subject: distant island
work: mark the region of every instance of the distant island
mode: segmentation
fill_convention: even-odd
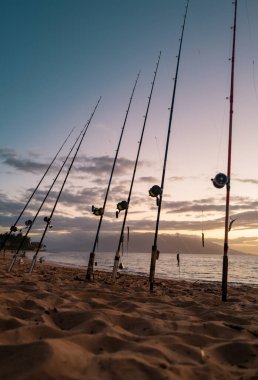
[[[174,234],[159,234],[158,241],[158,248],[161,253],[165,253],[200,254],[210,254],[223,255],[223,245],[213,242],[209,239],[205,239],[203,248],[202,241],[202,236],[177,234],[173,233]],[[62,239],[58,239],[53,235],[47,236],[47,246],[49,251],[91,251],[95,235],[92,233],[84,234],[70,233],[72,234],[62,235]],[[127,250],[131,252],[142,253],[151,252],[151,248],[153,243],[153,232],[140,233],[135,231],[130,231],[129,241],[126,233],[124,237],[123,248],[126,253]],[[106,233],[100,234],[97,251],[101,252],[116,252],[119,237],[119,233],[113,232],[115,233]],[[231,249],[229,244],[230,254],[243,254],[243,252]]]
[[[33,251],[38,249],[40,243],[38,242],[32,242],[30,238],[31,237],[25,236],[20,232],[17,234],[11,234],[8,238],[5,245],[4,250],[15,250],[19,249],[21,243],[23,239],[24,239],[23,243],[20,249],[26,251],[31,250]],[[2,243],[8,234],[9,233],[3,233],[5,234],[0,234],[0,246]],[[40,250],[41,250],[45,249],[45,245],[41,245]]]

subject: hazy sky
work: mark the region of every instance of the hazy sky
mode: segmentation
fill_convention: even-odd
[[[51,240],[60,241],[60,249],[64,248],[61,240],[77,238],[82,239],[82,249],[88,251],[92,248],[83,244],[83,238],[93,237],[99,220],[91,214],[91,205],[102,206],[114,156],[132,89],[139,69],[141,73],[128,118],[102,227],[101,233],[110,233],[117,241],[123,218],[115,219],[116,204],[127,197],[135,158],[158,54],[162,53],[133,190],[127,224],[135,231],[154,231],[157,209],[153,199],[148,196],[148,189],[155,184],[160,184],[171,97],[180,37],[186,1],[182,0],[83,0],[1,0],[0,25],[1,52],[0,59],[0,117],[1,125],[0,170],[1,174],[0,223],[2,232],[7,231],[13,223],[45,169],[72,128],[76,128],[51,173],[44,182],[20,224],[33,215],[75,138],[89,117],[98,98],[103,97],[87,134],[53,218],[53,229],[44,240],[51,249]],[[229,110],[230,64],[234,7],[231,0],[190,0],[184,36],[170,143],[160,228],[160,232],[188,234],[200,236],[203,228],[206,237],[216,242],[223,242],[224,230],[225,189],[215,189],[210,180],[218,171],[226,172]],[[238,218],[230,234],[230,247],[247,252],[258,253],[258,156],[257,152],[258,128],[258,0],[239,0],[237,26],[231,193],[231,215]],[[45,206],[31,235],[34,240],[39,238],[43,225],[42,218],[49,214],[61,185],[59,181]]]

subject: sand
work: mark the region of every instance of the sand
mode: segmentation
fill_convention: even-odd
[[[228,302],[221,302],[220,285],[197,282],[193,283],[184,281],[156,279],[154,292],[149,294],[147,277],[132,276],[121,274],[114,286],[110,282],[110,273],[96,272],[94,282],[84,283],[85,270],[38,264],[33,274],[26,273],[29,264],[16,265],[12,273],[5,272],[10,258],[0,261],[0,379],[7,380],[87,379],[157,380],[173,379],[202,380],[258,379],[258,288],[247,286],[228,286]]]

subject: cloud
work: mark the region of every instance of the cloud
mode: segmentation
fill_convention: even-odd
[[[32,151],[28,151],[28,155],[31,157],[35,158],[39,158],[40,156],[41,155],[37,152]]]
[[[221,212],[225,211],[225,201],[222,197],[220,201],[220,199],[214,198],[207,198],[205,199],[189,201],[164,201],[163,199],[162,208],[168,213],[190,213],[188,212],[202,213],[202,211],[205,213],[210,212]],[[256,209],[258,206],[258,201],[253,201],[247,198],[239,197],[232,197],[231,202],[230,210],[236,212],[236,211],[245,210]]]
[[[22,202],[13,200],[10,200],[7,195],[1,192],[0,195],[0,214],[2,218],[6,216],[16,216],[17,212],[17,210],[21,210],[20,211],[23,209],[24,205]]]
[[[9,159],[7,158],[12,157],[16,156],[15,150],[10,148],[0,148],[0,158],[5,159]]]
[[[234,213],[234,218],[238,218],[237,219],[234,223],[234,228],[243,230],[244,229],[248,229],[252,228],[257,229],[257,211],[255,210],[246,211],[242,212]]]
[[[63,202],[60,202],[52,219],[53,229],[47,233],[45,240],[50,247],[55,247],[59,249],[83,249],[89,249],[96,234],[99,218],[92,215],[88,202],[85,207],[85,195],[84,191],[74,194],[69,191],[65,191]],[[169,230],[172,234],[181,231],[201,233],[202,229],[206,232],[215,229],[224,229],[224,216],[214,219],[197,220],[193,217],[188,217],[184,220],[164,220],[161,215],[159,230],[160,232]],[[15,201],[12,201],[2,193],[0,205],[3,212],[0,216],[0,223],[7,231],[14,222],[17,216],[17,212],[22,210],[23,204]],[[100,232],[100,239],[107,234],[111,236],[110,240],[118,239],[122,225],[122,216],[117,219],[115,217],[115,204],[114,211],[106,210],[102,225]],[[156,221],[156,212],[152,219],[142,216],[141,220],[137,219],[139,211],[131,214],[125,226],[130,226],[130,230],[135,232],[140,231],[149,231],[149,236],[153,237]],[[245,211],[233,214],[238,220],[234,223],[233,230],[253,228],[257,228],[257,211]],[[45,206],[43,211],[39,216],[33,228],[31,238],[33,242],[39,240],[45,226],[42,218],[48,214]],[[76,204],[77,209],[81,212],[80,216],[72,217],[65,213],[62,208],[62,205],[70,205],[71,203]],[[24,225],[24,221],[28,218],[28,214],[21,219],[20,225]],[[47,205],[49,212],[52,208],[52,205]],[[239,239],[239,244],[247,239]],[[186,203],[191,202],[182,202],[181,207]],[[159,240],[163,238],[159,235]],[[234,243],[238,243],[234,238]]]
[[[169,181],[174,182],[185,181],[200,179],[200,177],[192,176],[171,176],[166,179]]]
[[[54,226],[51,236],[56,234],[58,241],[60,230],[83,234],[94,234],[96,230],[98,221],[91,213],[91,205],[102,207],[114,159],[106,155],[99,157],[89,157],[82,155],[76,158],[74,167],[62,193],[53,218]],[[189,201],[167,201],[163,197],[160,231],[168,229],[172,232],[183,231],[201,231],[203,226],[206,231],[224,228],[225,199],[223,195],[219,196]],[[121,226],[121,217],[116,221],[115,216],[116,204],[122,200],[127,198],[134,165],[134,161],[124,158],[118,158],[103,222],[103,233],[119,233]],[[155,202],[146,194],[132,192],[131,204],[128,219],[131,227],[137,231],[144,230],[151,231],[155,228],[157,208]],[[242,229],[257,228],[257,215],[258,201],[242,197],[231,197],[230,214],[238,219],[234,224],[234,229]],[[21,194],[21,199],[12,200],[5,194],[1,194],[0,205],[0,225],[6,228],[12,225],[22,209],[26,201],[34,189],[30,188],[26,193]],[[19,158],[15,151],[11,149],[0,149],[0,158],[3,163],[20,171],[35,172],[42,172],[46,168],[46,164],[27,159]],[[63,178],[58,180],[53,191],[49,195],[34,230],[40,232],[43,224],[43,213],[49,215],[55,202],[62,184]],[[46,186],[45,190],[38,190],[35,195],[26,214],[34,216],[48,189]],[[142,176],[137,181],[153,184],[157,183],[157,179],[152,176]],[[86,180],[86,186],[78,186],[73,179],[79,177]],[[179,181],[186,179],[183,177],[171,177],[171,180]],[[245,182],[258,183],[254,180],[239,180]],[[75,209],[79,217],[73,217]],[[170,220],[164,220],[163,216],[170,217]],[[122,177],[128,175],[127,179]],[[21,222],[24,223],[25,216]]]
[[[239,245],[248,244],[255,244],[257,246],[258,241],[258,237],[253,236],[251,237],[244,237],[234,238],[233,242],[235,246],[236,245],[239,244]]]
[[[4,149],[0,149],[0,158],[3,162],[3,164],[16,169],[20,171],[34,173],[42,173],[46,170],[48,166],[44,163],[37,162],[29,159],[19,158],[13,149],[3,148]]]
[[[258,178],[257,180],[253,179],[246,179],[234,178],[234,180],[240,182],[244,183],[248,183],[257,185],[258,183]]]
[[[106,155],[98,157],[87,157],[85,154],[77,157],[71,170],[70,175],[68,178],[68,184],[70,178],[83,180],[83,179],[96,186],[107,188],[114,160],[114,158]],[[22,172],[37,174],[41,174],[43,175],[50,163],[45,163],[27,158],[19,157],[14,149],[3,148],[5,149],[0,149],[0,158],[3,164]],[[133,174],[134,161],[122,157],[117,159],[115,169],[113,174],[112,183],[121,182],[121,177]],[[63,157],[57,158],[55,163],[51,166],[51,175],[57,175],[60,168],[66,158],[64,155]],[[70,164],[67,162],[63,169],[65,173]],[[32,157],[37,155],[29,153],[28,156]],[[142,162],[139,162],[138,166],[142,166]],[[63,176],[63,170],[60,174]],[[58,184],[59,178],[57,182]],[[50,182],[49,186],[51,186]]]
[[[160,179],[155,178],[157,177],[147,176],[142,176],[144,177],[140,177],[138,180],[143,182],[147,182],[153,184],[160,183]]]
[[[96,176],[110,175],[114,160],[115,159],[109,156],[105,155],[98,157],[92,157],[80,156],[76,161],[75,168],[77,172],[87,172],[88,174],[92,174]],[[133,169],[134,161],[122,157],[117,159],[115,169],[115,173],[113,174],[120,175],[125,175]]]
[[[177,176],[172,176],[167,179],[170,181],[182,181],[188,179],[192,179],[195,177],[191,177]]]

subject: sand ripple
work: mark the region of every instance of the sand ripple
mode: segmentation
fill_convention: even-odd
[[[82,282],[85,272],[75,269],[50,267],[46,265],[39,266],[31,276],[23,273],[19,267],[12,274],[6,274],[4,265],[2,262],[0,305],[0,378],[5,380],[87,379],[122,380],[161,380],[166,379],[177,380],[181,379],[198,380],[258,380],[258,289],[246,286],[236,287],[229,287],[229,301],[225,303],[220,302],[220,287],[216,285],[158,280],[153,295],[148,292],[148,283],[146,278],[121,275],[116,285],[111,285],[108,274],[96,273],[94,284]]]

